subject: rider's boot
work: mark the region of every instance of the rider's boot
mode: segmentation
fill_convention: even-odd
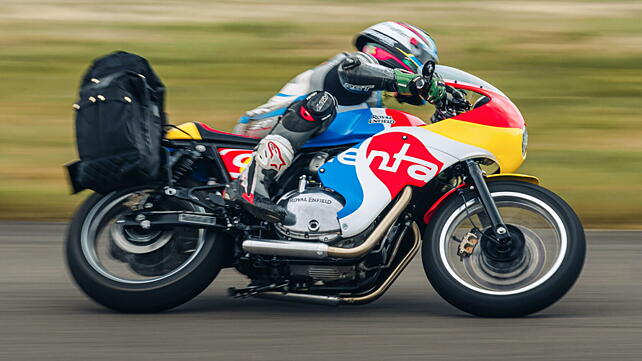
[[[261,140],[255,149],[251,163],[241,174],[238,180],[232,183],[226,192],[229,199],[238,201],[248,212],[257,218],[275,223],[291,223],[293,217],[282,207],[274,203],[271,199],[269,191],[270,186],[291,164],[295,153],[314,134],[322,131],[336,116],[337,101],[330,93],[323,91],[317,91],[310,94],[304,99],[290,105],[279,122],[266,137]]]
[[[229,199],[239,202],[243,208],[256,218],[275,223],[283,223],[288,213],[284,208],[277,205],[270,200],[269,188],[276,176],[280,174],[279,169],[284,170],[291,164],[293,156],[293,150],[289,141],[281,136],[270,134],[259,143],[253,155],[253,159],[246,169],[242,172],[237,180],[231,183],[226,192]]]

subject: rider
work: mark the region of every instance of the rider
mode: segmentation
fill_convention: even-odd
[[[427,101],[437,107],[432,121],[438,121],[453,115],[452,108],[460,109],[464,98],[458,91],[444,84],[434,72],[434,64],[438,62],[437,49],[435,43],[428,33],[419,28],[406,23],[388,21],[371,26],[360,33],[355,41],[356,53],[340,53],[322,64],[295,77],[265,104],[247,112],[234,129],[235,133],[262,139],[255,148],[252,161],[239,177],[228,189],[228,197],[238,201],[251,213],[258,218],[272,222],[283,222],[288,211],[271,202],[268,189],[271,183],[291,165],[295,153],[311,137],[324,131],[335,118],[337,111],[344,111],[372,106],[381,106],[382,91],[393,92],[398,101],[420,106]]]

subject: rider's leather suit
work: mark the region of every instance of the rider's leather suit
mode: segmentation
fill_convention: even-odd
[[[234,128],[234,133],[257,138],[264,138],[276,124],[280,117],[284,114],[287,107],[295,101],[314,91],[327,91],[335,97],[338,103],[337,111],[342,112],[357,109],[383,106],[383,89],[370,88],[359,86],[352,87],[343,85],[339,77],[339,73],[351,79],[364,79],[354,82],[358,84],[367,83],[370,78],[373,86],[381,76],[390,77],[393,70],[380,65],[369,55],[359,52],[350,54],[345,52],[338,54],[316,67],[300,74],[291,80],[264,104],[245,113]],[[340,64],[349,57],[370,58],[368,62],[347,70],[341,69]],[[411,97],[398,95],[398,100],[421,106],[424,101]],[[388,80],[394,81],[393,77]]]
[[[253,161],[241,175],[239,181],[231,191],[250,212],[259,218],[274,222],[281,222],[285,216],[284,210],[269,201],[269,187],[272,181],[291,165],[294,155],[309,138],[323,131],[334,119],[337,112],[382,105],[382,91],[395,92],[399,100],[418,105],[423,104],[425,99],[433,103],[447,96],[445,86],[438,78],[432,77],[427,81],[422,76],[402,70],[390,68],[380,65],[374,57],[361,51],[352,54],[340,53],[319,66],[298,75],[288,83],[266,103],[248,112],[241,118],[234,131],[239,134],[263,139],[255,149]]]

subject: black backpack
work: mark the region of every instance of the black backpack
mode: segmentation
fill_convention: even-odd
[[[74,194],[86,188],[101,193],[106,193],[122,188],[158,182],[162,174],[162,155],[160,143],[166,118],[164,111],[164,85],[152,69],[146,59],[134,54],[120,51],[95,60],[84,76],[81,82],[78,102],[73,106],[76,110],[76,138],[80,160],[67,166]]]

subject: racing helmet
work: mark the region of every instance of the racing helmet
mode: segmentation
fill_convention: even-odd
[[[375,57],[380,64],[392,68],[398,68],[407,70],[416,73],[420,73],[422,65],[429,61],[438,63],[437,47],[434,41],[428,33],[421,29],[412,25],[402,22],[387,21],[372,26],[362,31],[355,39],[355,45],[358,50],[371,55]]]

